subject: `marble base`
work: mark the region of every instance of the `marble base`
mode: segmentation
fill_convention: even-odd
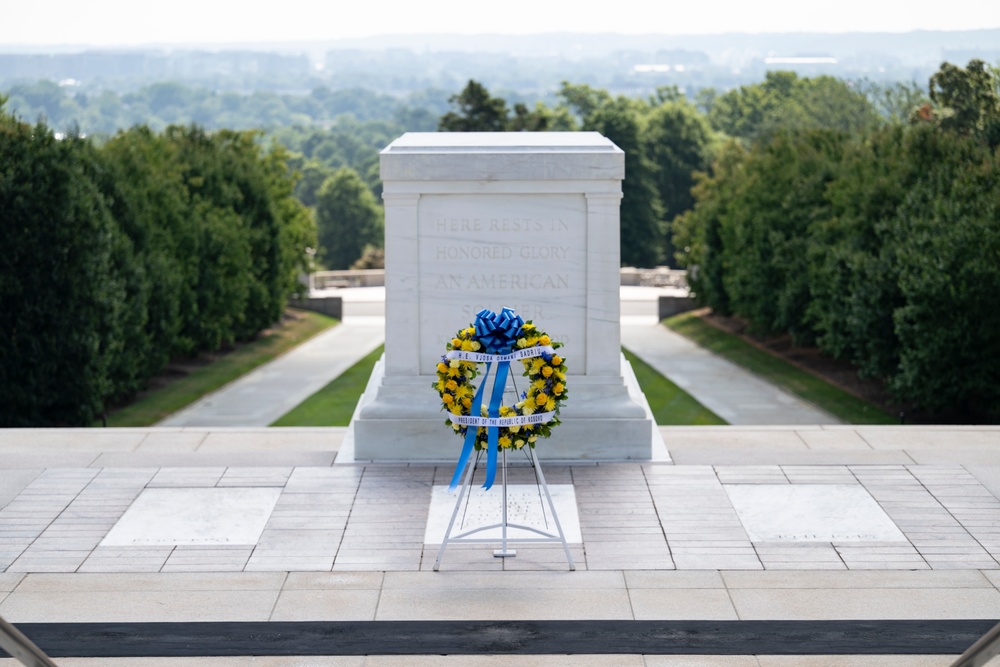
[[[508,524],[518,524],[532,527],[554,534],[558,533],[543,491],[533,484],[512,484],[507,486],[507,502]],[[489,491],[476,486],[467,494],[452,531],[452,536],[480,527],[500,523],[502,519],[502,489],[497,483]],[[432,494],[424,541],[427,544],[442,544],[457,500],[459,489],[450,494],[447,486],[434,486]],[[548,487],[567,543],[583,543],[573,484],[555,484]],[[537,533],[509,528],[508,537],[512,539],[525,538],[538,538]],[[501,529],[497,529],[476,533],[473,538],[501,540]]]
[[[906,538],[865,488],[859,485],[813,484],[739,484],[723,486],[752,542],[907,542]]]
[[[101,546],[148,546],[181,545],[252,546],[256,544],[280,496],[281,488],[150,488],[144,490],[101,542]]]
[[[389,378],[382,376],[384,365],[377,364],[350,426],[338,459],[346,455],[357,461],[402,461],[445,462],[457,460],[462,447],[462,439],[448,431],[437,392],[431,387],[437,377]],[[660,437],[630,368],[624,368],[623,377],[594,378],[569,376],[568,386],[571,397],[561,411],[561,425],[535,449],[539,459],[553,461],[596,460],[650,460],[653,456],[653,437]]]

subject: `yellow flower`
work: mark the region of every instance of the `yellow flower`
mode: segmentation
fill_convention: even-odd
[[[443,362],[439,362],[437,365],[437,370],[439,373],[443,373],[447,372],[448,366],[448,365]]]
[[[516,425],[514,425],[509,427],[509,431],[512,433],[516,433],[520,430],[520,426]]]
[[[532,359],[531,363],[532,367],[532,372],[537,373],[545,364],[545,360],[539,357]]]
[[[538,379],[533,382],[532,385],[535,389],[544,389],[546,385],[546,381],[543,379]]]
[[[546,402],[545,409],[547,412],[551,412],[555,410],[555,403],[554,399],[550,399]]]
[[[461,341],[461,349],[464,351],[473,351],[473,342],[469,340]]]
[[[553,355],[551,362],[552,365],[557,367],[561,365],[563,361],[561,357],[558,355]]]
[[[541,370],[542,375],[546,378],[551,377],[552,373],[553,375],[553,370],[551,366],[544,366]]]
[[[471,336],[475,334],[475,328],[470,326],[470,327],[466,328],[464,331],[466,335]]]
[[[454,380],[450,380],[446,382],[446,389],[447,389],[454,392],[458,387],[458,383]]]
[[[460,369],[457,367],[452,367],[448,369],[448,376],[451,377],[458,377],[461,373]]]
[[[534,414],[535,408],[532,404],[525,403],[522,409],[522,414],[527,415]],[[525,428],[529,428],[531,427],[525,424]]]
[[[461,415],[463,411],[460,405],[452,405],[449,409],[451,413],[455,414],[456,415]]]
[[[453,369],[457,369],[461,367],[461,362],[457,359],[453,359],[449,360],[449,368]]]
[[[539,343],[544,346],[547,346],[551,344],[551,340],[549,336],[547,334],[543,334],[538,340]]]
[[[528,440],[529,443],[533,443],[537,441],[537,435],[533,435],[529,437]]]
[[[466,409],[470,409],[472,404],[472,399],[466,397],[461,399],[462,404]]]
[[[552,390],[555,395],[558,396],[562,394],[565,389],[564,383],[559,382],[554,385]]]
[[[555,373],[556,378],[562,381],[566,381],[566,376],[564,372],[557,370]]]
[[[530,337],[524,340],[526,340],[526,346],[535,346],[538,342],[538,337]]]
[[[526,348],[528,344],[526,340],[522,338],[517,340],[517,347],[522,348]]]
[[[453,404],[454,400],[454,397],[450,394],[446,393],[441,396],[443,404],[449,405]]]
[[[462,340],[456,337],[452,339],[451,343],[453,348],[459,348],[462,344]]]
[[[521,449],[525,444],[525,441],[522,439],[519,439],[515,440],[514,444],[517,449]]]
[[[544,393],[539,393],[535,399],[537,406],[545,406],[548,400],[548,396]]]
[[[471,388],[467,385],[462,385],[457,387],[454,391],[455,397],[460,399],[466,397],[472,393]]]
[[[511,439],[507,436],[502,436],[498,438],[498,443],[501,448],[510,448],[512,444]]]
[[[481,349],[481,344],[477,341],[472,341],[471,344],[472,348],[471,346],[472,351],[477,351]]]
[[[529,322],[530,323],[527,323],[523,324],[522,329],[526,331],[534,330],[536,328],[534,324]]]
[[[455,423],[452,423],[452,426],[453,430],[457,432],[460,431],[460,425]]]

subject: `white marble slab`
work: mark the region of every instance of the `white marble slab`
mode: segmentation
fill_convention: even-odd
[[[840,542],[893,541],[906,542],[906,538],[868,492],[860,485],[810,484],[729,484],[724,488],[752,542]]]
[[[270,488],[149,488],[144,490],[102,541],[101,546],[176,545],[255,545],[259,538],[277,502],[282,489]]]
[[[586,324],[587,288],[587,206],[583,194],[523,194],[516,196],[493,194],[453,194],[449,195],[425,195],[419,200],[418,233],[420,237],[418,294],[421,310],[419,337],[420,373],[430,376],[456,330],[474,323],[477,312],[486,307],[496,312],[508,306],[525,320],[532,320],[554,338],[582,355]]]
[[[519,524],[532,527],[554,534],[558,534],[544,494],[537,486],[529,484],[515,484],[507,486],[508,508],[508,524]],[[452,532],[452,536],[480,527],[500,523],[502,516],[502,492],[500,484],[495,484],[489,491],[474,486],[470,495],[466,493],[467,508],[464,501]],[[424,540],[425,544],[442,544],[460,491],[449,493],[447,486],[434,486],[432,493]],[[568,543],[582,543],[582,538],[574,488],[572,484],[555,484],[548,487],[566,539]],[[477,539],[501,539],[501,530],[497,528],[472,535]],[[508,538],[542,537],[532,532],[514,529],[508,529]]]

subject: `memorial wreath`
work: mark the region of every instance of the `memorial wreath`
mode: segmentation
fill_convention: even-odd
[[[463,468],[472,450],[487,450],[488,457],[486,489],[492,484],[496,451],[500,449],[520,449],[525,446],[534,447],[537,439],[548,437],[559,422],[559,409],[567,397],[565,359],[556,351],[564,344],[554,341],[530,321],[526,322],[505,307],[499,314],[484,309],[478,313],[474,324],[458,331],[447,345],[447,350],[437,365],[437,380],[433,386],[440,394],[443,409],[449,413],[445,423],[466,440],[458,468]],[[503,405],[502,400],[511,361],[521,361],[528,386],[518,394],[519,400],[513,405]],[[488,405],[483,402],[483,389],[491,368],[495,363],[496,369],[493,390]],[[480,374],[479,363],[486,363],[486,373],[479,388],[473,382]]]

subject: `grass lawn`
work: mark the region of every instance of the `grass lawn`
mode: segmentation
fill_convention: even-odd
[[[645,395],[658,426],[683,425],[723,425],[727,423],[653,368],[627,350],[622,350],[631,364],[639,384]]]
[[[701,346],[758,375],[825,410],[848,424],[899,424],[899,419],[871,404],[775,356],[758,349],[736,336],[712,326],[690,312],[665,319],[666,326],[690,339]]]
[[[275,422],[271,426],[347,426],[359,398],[363,392],[373,367],[384,350],[380,347],[332,382]],[[626,356],[630,361],[649,402],[658,424],[663,425],[675,424],[682,425],[720,424],[726,423],[656,371],[627,351]]]
[[[317,313],[294,310],[294,319],[287,319],[255,340],[241,346],[237,349],[148,394],[129,405],[109,415],[108,426],[120,427],[152,425],[207,394],[274,358],[335,324],[336,320]]]
[[[347,426],[370,377],[373,367],[383,352],[385,346],[381,346],[275,422],[270,426]]]

